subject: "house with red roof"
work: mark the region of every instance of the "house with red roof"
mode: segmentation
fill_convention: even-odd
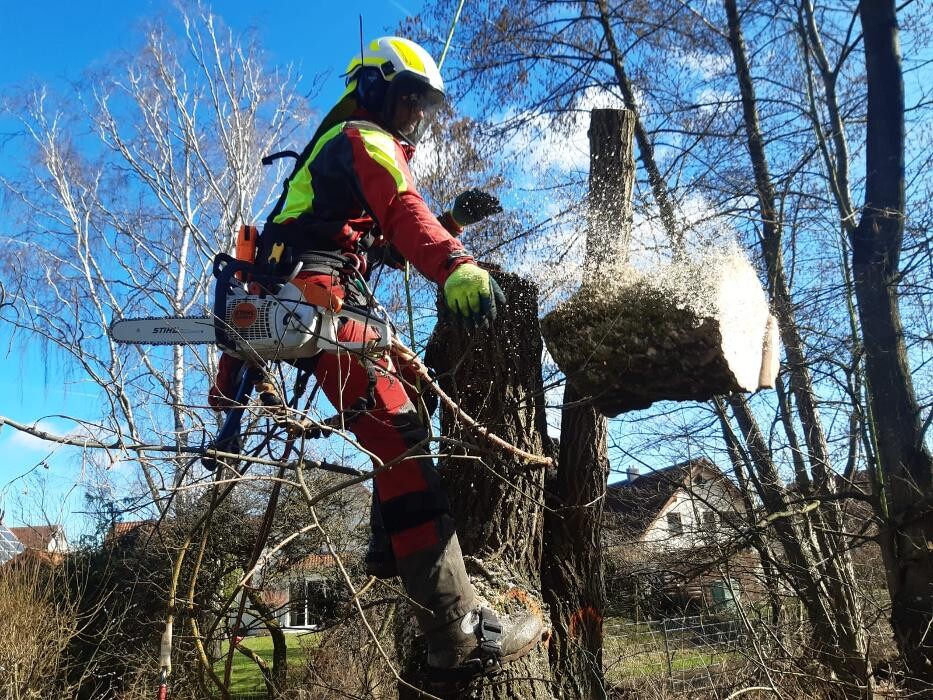
[[[8,529],[23,546],[25,550],[24,554],[33,556],[37,555],[54,562],[59,561],[70,549],[63,525],[57,524],[49,524],[47,525],[28,525],[20,527],[12,527]]]

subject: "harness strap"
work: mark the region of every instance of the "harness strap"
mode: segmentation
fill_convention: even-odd
[[[430,681],[441,683],[461,683],[469,681],[479,676],[488,674],[495,671],[499,668],[502,655],[501,644],[502,626],[494,612],[487,608],[479,608],[479,620],[475,628],[478,645],[477,650],[477,656],[464,661],[460,666],[449,668],[427,667],[427,675]]]

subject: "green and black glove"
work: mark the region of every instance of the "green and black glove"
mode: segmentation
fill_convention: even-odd
[[[447,305],[457,318],[465,322],[470,328],[479,327],[488,327],[491,321],[495,320],[497,313],[497,305],[504,305],[507,299],[500,287],[487,271],[472,263],[464,263],[455,268],[444,284],[444,295]]]
[[[498,199],[493,195],[478,189],[470,189],[459,194],[456,198],[450,214],[456,224],[461,228],[479,222],[492,215],[501,212],[502,208]]]

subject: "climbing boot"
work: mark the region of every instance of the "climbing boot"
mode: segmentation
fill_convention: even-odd
[[[549,635],[540,617],[526,610],[500,620],[490,608],[476,607],[460,618],[427,635],[428,647],[428,676],[433,683],[445,684],[464,683],[476,677],[497,671],[505,664],[530,653],[536,645],[546,640]]]
[[[284,402],[279,393],[278,389],[274,383],[264,380],[260,380],[255,383],[255,388],[259,395],[260,402],[270,413],[283,412],[287,410]]]

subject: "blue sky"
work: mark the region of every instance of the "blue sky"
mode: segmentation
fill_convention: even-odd
[[[67,2],[56,0],[40,3],[0,0],[0,43],[4,48],[4,60],[0,62],[0,97],[7,97],[38,82],[61,88],[79,77],[84,69],[104,66],[112,52],[132,50],[141,37],[140,25],[148,19],[171,11],[169,3],[147,0]],[[359,17],[362,13],[365,36],[369,38],[391,32],[405,17],[421,10],[422,0],[382,1],[372,0],[337,3],[309,2],[262,3],[228,0],[213,5],[214,12],[236,31],[257,30],[270,64],[297,63],[307,80],[325,69],[332,72],[319,97],[323,104],[334,101],[343,89],[338,75],[359,44]],[[81,503],[81,489],[73,488],[85,468],[76,450],[60,449],[7,428],[0,432],[0,452],[7,457],[0,462],[0,502],[6,524],[15,525],[39,518],[36,510],[23,510],[20,504],[35,501],[38,489],[47,491],[45,499],[50,517],[71,524],[77,522],[67,514]],[[54,357],[46,358],[33,347],[10,346],[9,335],[0,328],[0,414],[25,423],[43,419],[42,427],[60,433],[76,429],[74,424],[54,416],[64,414],[92,418],[97,414],[94,395],[77,381],[66,378]],[[12,168],[15,148],[0,148],[0,171]],[[9,132],[9,122],[0,121],[0,132]]]
[[[0,85],[5,92],[11,83],[34,78],[45,81],[76,78],[84,68],[103,62],[113,50],[132,48],[137,40],[139,23],[168,10],[170,3],[146,0],[66,2],[55,0],[40,3],[0,0],[0,35],[4,48],[4,59],[0,64]],[[407,16],[420,11],[423,0],[384,1],[360,0],[339,3],[299,2],[256,3],[239,0],[227,0],[212,6],[230,27],[240,30],[255,28],[259,31],[272,63],[296,62],[303,65],[307,74],[332,66],[342,69],[358,42],[359,14],[363,15],[364,31],[368,37],[385,33]]]

